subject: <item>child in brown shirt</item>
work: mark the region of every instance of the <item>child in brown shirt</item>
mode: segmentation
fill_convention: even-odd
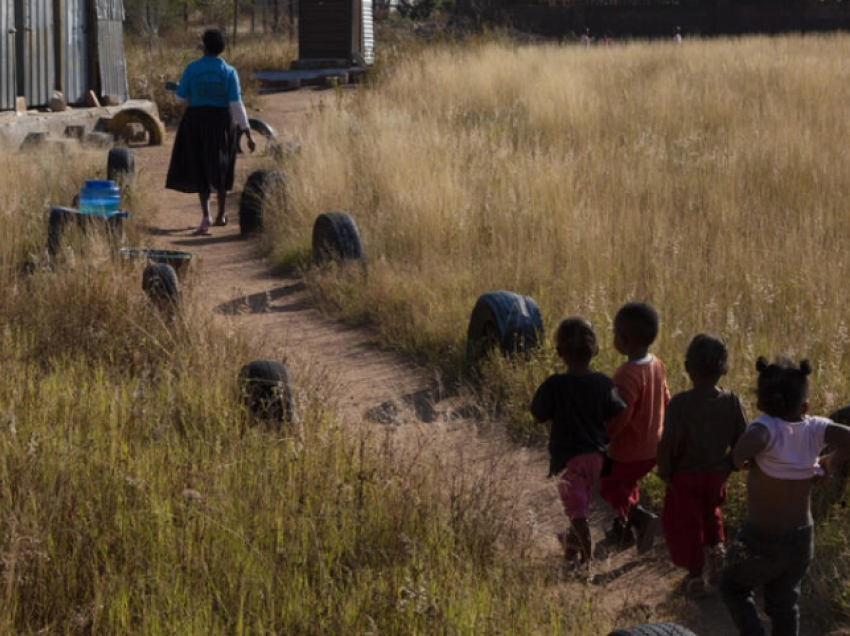
[[[728,351],[724,340],[711,335],[701,334],[692,339],[686,354],[685,367],[693,385],[692,389],[676,394],[668,404],[662,438],[658,446],[657,468],[659,477],[667,484],[662,521],[667,544],[673,564],[689,570],[683,585],[686,593],[699,594],[706,590],[703,575],[706,547],[711,555],[709,579],[714,584],[723,566],[724,552],[724,530],[720,507],[726,499],[726,482],[732,469],[731,451],[746,428],[747,420],[743,407],[735,393],[717,387],[718,380],[728,372]]]

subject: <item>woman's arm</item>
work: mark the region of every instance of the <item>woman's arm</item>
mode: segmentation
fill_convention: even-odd
[[[254,152],[256,146],[241,97],[241,89],[239,85],[238,74],[235,69],[231,69],[229,92],[229,105],[232,117],[243,134],[245,134],[248,141],[249,151]]]

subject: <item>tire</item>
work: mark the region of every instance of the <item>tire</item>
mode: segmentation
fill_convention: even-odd
[[[696,636],[693,632],[679,625],[671,623],[662,623],[660,624],[648,624],[635,626],[612,632],[607,636]]]
[[[150,263],[144,268],[142,279],[142,289],[152,303],[160,309],[170,313],[175,311],[179,304],[181,292],[176,272],[170,265],[162,263]]]
[[[315,220],[312,237],[312,246],[313,260],[316,265],[321,265],[333,260],[342,261],[363,261],[364,257],[359,231],[352,217],[346,212],[333,211],[322,214]]]
[[[280,146],[277,140],[277,131],[261,119],[248,118],[248,127],[256,133],[265,139],[265,150],[260,154],[266,154],[270,152],[274,153]],[[240,130],[239,137],[239,152],[245,155],[245,150],[242,146],[242,139],[244,136]],[[258,149],[262,148],[262,144],[258,144]]]
[[[277,139],[277,132],[267,123],[257,118],[249,118],[248,123],[251,130],[256,132],[268,139]]]
[[[71,223],[76,223],[79,216],[80,216],[76,209],[67,207],[58,206],[51,208],[49,214],[47,238],[47,252],[50,257],[55,257],[59,251],[61,244],[62,236],[67,226]]]
[[[471,314],[467,335],[467,361],[472,364],[477,364],[493,350],[498,347],[503,354],[521,353],[537,346],[543,329],[541,315],[536,303],[529,297],[505,291],[487,292],[479,297]]]
[[[110,246],[113,250],[118,249],[123,238],[123,217],[118,215],[108,218],[80,214],[78,209],[61,206],[55,206],[49,211],[47,238],[47,252],[49,257],[55,257],[60,251],[63,235],[69,225],[73,225],[84,231],[94,228],[104,232],[108,239]]]
[[[283,423],[292,421],[293,412],[293,392],[287,368],[280,362],[264,360],[250,362],[242,367],[239,374],[240,387],[246,407],[254,417],[274,428],[279,429]]]
[[[148,134],[149,145],[156,146],[163,144],[165,137],[165,128],[162,122],[147,112],[143,110],[135,108],[130,108],[118,112],[106,125],[107,131],[116,136],[127,124],[135,122],[142,124]]]
[[[120,187],[131,184],[135,176],[134,156],[131,149],[124,147],[116,147],[111,149],[108,154],[107,167],[107,179],[114,181]]]
[[[260,233],[263,228],[263,219],[267,206],[267,201],[274,192],[285,191],[285,177],[281,172],[270,170],[259,170],[250,174],[243,189],[240,200],[239,215],[240,233],[244,236]]]

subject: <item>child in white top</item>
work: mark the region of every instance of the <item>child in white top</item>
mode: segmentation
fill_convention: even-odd
[[[765,413],[751,423],[733,450],[733,459],[737,468],[750,468],[747,481],[748,518],[730,548],[720,587],[726,604],[741,636],[763,636],[765,632],[757,614],[753,593],[756,587],[764,586],[765,612],[772,619],[772,636],[797,636],[799,625],[798,601],[801,581],[813,558],[813,523],[810,507],[811,489],[816,480],[827,478],[835,465],[850,458],[850,429],[825,418],[807,416],[808,377],[812,369],[808,360],[803,360],[798,367],[788,359],[780,358],[771,365],[761,356],[755,366],[759,370],[757,407]],[[819,457],[825,446],[835,449],[830,455]]]

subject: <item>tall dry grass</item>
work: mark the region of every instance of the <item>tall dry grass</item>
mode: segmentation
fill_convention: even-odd
[[[82,636],[176,634],[427,634],[606,633],[609,617],[595,613],[587,594],[568,595],[556,570],[530,558],[529,526],[512,514],[505,484],[510,477],[474,481],[466,470],[428,452],[428,446],[398,448],[391,438],[341,423],[327,399],[334,387],[323,377],[291,368],[296,397],[296,419],[278,432],[251,424],[235,380],[241,364],[267,355],[240,336],[218,328],[193,299],[191,272],[180,314],[172,321],[159,314],[142,294],[140,266],[113,260],[105,243],[92,236],[67,241],[57,260],[35,259],[39,266],[26,275],[14,264],[45,248],[45,206],[66,201],[104,160],[103,155],[22,155],[11,152],[2,154],[0,228],[0,363],[4,372],[0,390],[0,633]]]
[[[369,282],[349,288],[346,307],[363,307],[397,345],[427,350],[437,365],[460,365],[468,313],[479,293],[501,288],[531,295],[541,307],[548,332],[564,316],[578,312],[592,318],[606,346],[598,365],[610,371],[618,361],[610,346],[610,318],[626,300],[647,300],[657,307],[664,325],[655,350],[669,364],[673,388],[684,388],[683,352],[692,335],[707,329],[728,339],[733,361],[729,383],[746,395],[756,355],[788,350],[811,357],[817,369],[813,399],[816,411],[826,411],[850,399],[845,383],[848,328],[843,313],[850,290],[844,283],[850,264],[842,248],[847,239],[848,122],[842,111],[848,96],[850,39],[831,36],[695,42],[676,49],[664,43],[631,45],[586,52],[575,47],[447,46],[400,62],[380,88],[326,102],[325,112],[301,132],[303,152],[287,161],[291,190],[283,231],[277,237],[282,251],[306,242],[315,215],[331,209],[349,209],[359,226],[369,259]]]
[[[666,362],[672,391],[688,386],[682,362],[687,344],[699,331],[715,332],[728,340],[732,369],[724,384],[737,391],[754,417],[755,357],[784,351],[814,361],[810,412],[825,414],[850,401],[847,308],[850,304],[847,201],[850,194],[850,120],[844,112],[850,96],[850,39],[842,35],[690,41],[680,48],[666,43],[637,43],[586,52],[575,46],[522,46],[494,43],[448,44],[396,60],[374,89],[336,96],[299,132],[302,152],[285,160],[290,195],[275,239],[281,259],[304,253],[316,215],[333,209],[349,210],[359,226],[368,260],[368,278],[359,282],[313,272],[314,283],[346,318],[376,322],[387,341],[424,359],[447,375],[462,373],[468,318],[478,294],[502,288],[534,297],[542,310],[547,334],[567,315],[582,314],[593,320],[603,345],[596,367],[610,374],[621,360],[611,348],[611,318],[625,301],[646,300],[658,309],[663,325],[653,351]],[[500,405],[517,432],[540,435],[525,412],[535,386],[559,365],[550,347],[527,362],[491,364],[478,387]],[[816,595],[848,614],[846,534],[838,521],[823,538],[830,575],[813,578]]]

